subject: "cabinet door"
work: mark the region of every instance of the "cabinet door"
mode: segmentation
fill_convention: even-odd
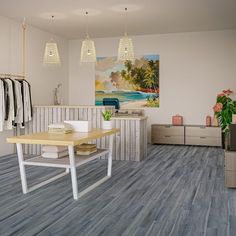
[[[230,152],[226,151],[225,154],[225,170],[227,170],[236,171],[236,152]]]
[[[188,145],[194,145],[211,146],[221,146],[222,144],[221,138],[208,137],[204,136],[197,137],[191,136],[186,136],[185,139],[185,144]]]
[[[217,127],[210,127],[200,126],[196,127],[186,126],[185,129],[185,134],[186,136],[203,137],[210,137],[221,138],[221,128]]]
[[[226,187],[232,188],[236,188],[236,171],[225,171],[225,183]]]
[[[160,135],[167,135],[171,136],[178,135],[183,135],[184,137],[184,126],[179,126],[163,125],[161,126],[157,125],[153,125],[152,128],[152,134],[155,135],[159,136]]]
[[[156,136],[152,136],[152,143],[161,144],[184,144],[184,136],[180,136],[176,135],[175,136],[165,135],[160,135]]]

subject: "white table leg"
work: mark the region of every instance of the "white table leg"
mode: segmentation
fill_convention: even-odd
[[[72,187],[73,193],[73,197],[76,201],[78,198],[78,193],[77,178],[75,162],[74,147],[72,146],[68,146],[69,155],[70,163],[71,175]]]
[[[17,150],[19,165],[21,180],[22,186],[22,190],[25,195],[28,192],[27,183],[25,170],[24,161],[23,153],[22,149],[22,145],[21,143],[17,143],[16,146],[17,146]]]
[[[108,163],[107,176],[108,176],[110,177],[112,173],[112,157],[113,143],[113,139],[114,135],[110,135],[109,138],[109,148]]]

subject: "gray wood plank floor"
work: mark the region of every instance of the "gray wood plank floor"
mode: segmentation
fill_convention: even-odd
[[[0,235],[84,235],[88,236],[99,235],[115,236],[120,235],[131,236],[135,235],[160,236],[171,235],[175,236],[194,235],[220,236],[229,235],[236,235],[236,190],[224,188],[223,157],[223,150],[218,148],[182,146],[149,146],[148,153],[148,159],[140,163],[119,161],[113,161],[113,177],[94,190],[77,201],[72,200],[71,180],[69,175],[31,193],[22,195],[17,159],[15,155],[0,157]],[[104,176],[106,172],[106,160],[96,160],[78,168],[78,188],[82,190]],[[61,171],[56,169],[36,167],[27,167],[28,185],[37,183]]]

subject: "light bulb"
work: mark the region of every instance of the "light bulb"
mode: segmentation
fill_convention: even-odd
[[[87,55],[91,55],[91,51],[89,49],[87,52]]]

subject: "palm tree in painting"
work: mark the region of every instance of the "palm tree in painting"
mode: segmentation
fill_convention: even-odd
[[[153,60],[149,60],[151,61],[148,61],[148,66],[145,71],[145,80],[144,78],[145,86],[147,87],[154,90],[156,94],[157,92],[157,90],[159,86],[158,79],[158,68]]]
[[[128,82],[138,89],[148,88],[156,93],[158,93],[159,83],[159,65],[158,61],[155,61],[152,60],[148,61],[145,67],[135,67],[132,63],[131,61],[125,61],[124,65],[125,69],[121,71],[121,77]]]
[[[155,83],[152,78],[153,77],[146,77],[144,80],[145,86],[151,90],[154,89]]]
[[[124,65],[126,69],[121,71],[121,74],[122,78],[129,82],[129,83],[134,85],[135,83],[135,79],[133,74],[132,63],[132,62],[128,60],[124,62]]]

